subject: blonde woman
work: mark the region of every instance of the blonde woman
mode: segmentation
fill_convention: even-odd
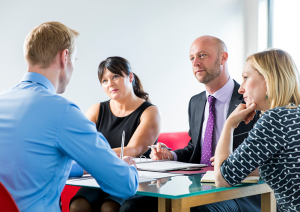
[[[219,187],[228,187],[239,183],[250,174],[258,174],[258,169],[260,175],[264,180],[274,191],[278,206],[280,211],[300,211],[300,167],[300,111],[299,74],[293,60],[289,54],[284,51],[277,49],[272,49],[251,55],[247,58],[245,67],[243,73],[243,82],[240,87],[239,91],[244,97],[246,104],[240,104],[232,114],[228,118],[225,124],[215,152],[215,169],[216,185]],[[232,153],[232,132],[242,121],[249,122],[255,113],[255,110],[261,110],[263,114],[242,144]]]

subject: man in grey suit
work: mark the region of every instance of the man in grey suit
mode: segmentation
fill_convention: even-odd
[[[165,144],[157,143],[157,149],[152,149],[150,157],[155,160],[165,158],[184,162],[197,163],[205,163],[209,166],[213,165],[214,152],[226,119],[235,108],[241,103],[243,103],[243,95],[238,93],[239,84],[230,78],[227,63],[228,55],[227,48],[224,42],[216,37],[208,36],[203,36],[196,39],[191,46],[189,54],[193,69],[193,73],[199,82],[205,85],[206,91],[192,97],[189,104],[189,134],[191,139],[186,147],[172,152],[161,148]],[[211,212],[220,211],[236,212],[252,211],[250,212],[260,211],[260,195],[250,197],[230,200],[192,208],[191,211]],[[157,211],[157,199],[150,197],[141,197],[128,200],[123,204],[120,210],[121,212],[146,211]],[[243,122],[234,130],[234,142],[233,149],[237,148],[243,141],[247,137],[248,131],[252,129],[254,124],[259,117],[257,113],[253,120],[247,125]]]

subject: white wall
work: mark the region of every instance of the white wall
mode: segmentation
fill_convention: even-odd
[[[300,0],[291,0],[287,2],[283,1],[274,1],[274,5],[273,38],[273,47],[282,49],[282,50],[286,51],[290,54],[294,61],[299,71],[300,71],[300,56],[299,52],[300,42],[299,37],[300,39],[300,25],[297,23],[300,19],[300,15],[299,11],[300,5]]]
[[[12,86],[18,82],[26,71],[22,48],[25,37],[33,27],[47,21],[59,21],[72,28],[76,29],[81,33],[78,39],[77,46],[79,58],[71,81],[63,96],[75,102],[84,112],[94,103],[108,99],[97,80],[97,68],[100,62],[107,57],[116,55],[124,57],[130,61],[134,72],[139,76],[145,89],[150,95],[151,101],[160,109],[162,117],[162,132],[179,131],[188,131],[188,121],[187,110],[190,97],[204,90],[204,86],[199,83],[192,74],[192,69],[188,57],[189,48],[194,39],[202,35],[212,35],[220,38],[226,43],[229,50],[229,69],[232,77],[240,81],[245,58],[249,48],[253,51],[257,50],[257,0],[188,0],[162,0],[143,1],[139,0],[109,0],[93,1],[89,0],[81,1],[76,0],[70,1],[53,0],[49,1],[33,0],[29,1],[13,0],[8,1],[0,0],[0,7],[0,91]]]

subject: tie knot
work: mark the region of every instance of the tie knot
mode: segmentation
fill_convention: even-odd
[[[216,98],[213,96],[209,95],[208,98],[208,102],[210,106],[214,106],[215,104]]]

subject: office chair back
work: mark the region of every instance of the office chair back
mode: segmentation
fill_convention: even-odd
[[[0,181],[0,212],[20,212],[14,200],[11,195],[2,183]]]

